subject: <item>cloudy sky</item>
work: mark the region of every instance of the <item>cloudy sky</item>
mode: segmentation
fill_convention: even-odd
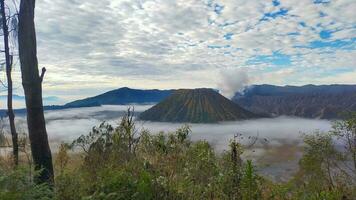
[[[44,86],[45,96],[57,96],[67,99],[73,99],[97,94],[107,90],[126,86],[136,88],[180,88],[211,87],[228,90],[241,85],[265,83],[282,85],[325,84],[339,83],[356,84],[356,0],[231,0],[74,0],[37,0],[36,5],[36,18],[39,64],[47,68]],[[18,88],[16,92],[21,94],[20,71],[18,66],[14,73]]]

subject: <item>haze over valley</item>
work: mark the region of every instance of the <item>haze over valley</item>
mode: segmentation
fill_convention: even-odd
[[[99,0],[0,0],[0,130],[0,200],[11,200],[199,200],[355,200],[356,194],[356,0]]]
[[[317,130],[322,131],[328,131],[331,127],[331,121],[315,119],[307,119],[292,117],[283,116],[275,118],[268,118],[206,124],[188,123],[191,127],[192,133],[190,137],[193,141],[201,140],[205,140],[211,143],[216,150],[221,153],[228,148],[229,141],[233,138],[236,133],[241,133],[246,138],[241,142],[248,143],[248,137],[259,137],[259,142],[245,154],[247,156],[256,160],[264,164],[262,169],[268,171],[266,174],[277,180],[285,180],[293,174],[297,168],[297,162],[300,157],[303,133],[310,133]],[[92,127],[97,126],[104,121],[113,125],[117,125],[129,106],[127,105],[104,105],[97,107],[74,108],[59,110],[54,110],[46,111],[45,114],[49,140],[53,149],[57,149],[61,142],[70,142],[82,135],[86,135],[91,131]],[[149,130],[152,134],[156,134],[162,131],[167,132],[173,132],[187,123],[177,123],[137,121],[136,126],[137,130]],[[25,115],[16,117],[19,130],[26,130]],[[137,115],[153,106],[154,105],[130,105],[133,106]],[[289,157],[280,156],[280,151],[289,151]],[[286,164],[282,167],[272,170],[271,166],[276,166],[282,164]],[[266,143],[265,139],[269,140]]]

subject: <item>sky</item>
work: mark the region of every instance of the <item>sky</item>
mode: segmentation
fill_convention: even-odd
[[[49,0],[37,0],[36,5],[36,24],[39,66],[46,67],[47,71],[43,85],[44,96],[56,96],[66,100],[70,100],[90,96],[121,87],[144,88],[185,88],[208,87],[220,89],[228,93],[245,85],[266,83],[280,85],[329,84],[356,84],[356,0],[350,0],[197,0]],[[15,65],[14,71],[15,93],[22,95],[20,67]]]

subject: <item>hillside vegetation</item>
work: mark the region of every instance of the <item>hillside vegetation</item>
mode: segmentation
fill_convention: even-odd
[[[305,136],[304,154],[300,162],[299,170],[289,182],[283,183],[275,183],[259,175],[252,161],[242,159],[245,147],[239,143],[240,136],[232,137],[228,150],[218,155],[207,141],[198,141],[194,142],[189,139],[191,132],[189,127],[185,126],[172,133],[166,133],[152,134],[147,131],[137,132],[133,115],[130,110],[118,126],[114,127],[106,123],[94,128],[88,135],[83,135],[70,144],[62,144],[55,156],[55,183],[53,191],[46,185],[35,185],[32,179],[34,172],[28,154],[23,154],[22,163],[16,170],[12,169],[8,159],[1,157],[0,164],[0,199],[27,200],[47,199],[68,200],[88,199],[99,200],[125,200],[129,199],[148,200],[154,199],[175,200],[181,199],[186,200],[206,199],[213,200],[240,200],[273,199],[280,200],[284,199],[293,200],[352,200],[356,193],[355,176],[356,154],[355,143],[351,142],[355,138],[356,122],[356,114],[351,115],[347,120],[335,123],[333,131],[326,133],[316,133]],[[28,152],[25,140],[22,140],[22,152]],[[346,150],[339,151],[335,144],[344,145]]]

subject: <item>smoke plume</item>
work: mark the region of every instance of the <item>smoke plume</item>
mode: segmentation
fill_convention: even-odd
[[[249,78],[247,73],[245,69],[227,69],[229,70],[224,70],[220,72],[221,79],[220,77],[220,82],[218,82],[218,88],[223,95],[228,98],[232,98],[235,94],[237,92],[241,92],[249,83]]]

